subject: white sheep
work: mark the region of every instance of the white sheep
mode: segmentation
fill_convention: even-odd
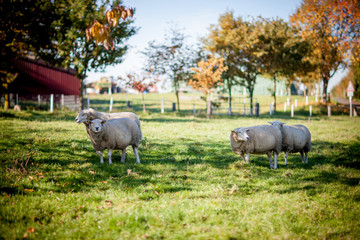
[[[268,125],[260,125],[262,126],[245,127],[247,128],[242,127],[232,130],[230,136],[230,140],[232,149],[236,154],[240,154],[243,160],[249,163],[249,158],[251,153],[256,154],[267,154],[271,168],[277,169],[277,163],[278,155],[281,150],[281,146],[282,137],[279,128]],[[272,152],[274,156],[274,164],[273,166],[272,159]],[[244,154],[246,154],[246,158],[245,160]]]
[[[87,126],[87,122],[96,119],[106,120],[118,118],[129,118],[136,122],[140,130],[141,134],[141,138],[142,140],[142,135],[140,123],[139,119],[135,113],[129,112],[125,112],[109,113],[99,112],[91,108],[87,109],[85,109],[80,111],[75,120],[78,124],[83,123]],[[87,127],[87,133],[88,131],[88,125]]]
[[[282,122],[275,120],[277,121],[269,122],[271,125],[279,128],[282,134],[282,149],[285,153],[285,165],[287,165],[288,153],[295,153],[300,152],[303,163],[308,163],[308,152],[310,152],[312,148],[311,141],[311,134],[308,128],[303,125],[293,125],[289,126]],[[303,156],[305,152],[305,157]]]
[[[109,164],[112,164],[111,157],[112,151],[118,149],[122,150],[121,162],[125,163],[126,149],[130,144],[133,148],[134,153],[136,157],[136,163],[140,164],[140,161],[138,152],[138,148],[140,144],[141,136],[141,132],[137,124],[132,120],[128,118],[118,118],[107,120],[95,119],[88,122],[88,133],[94,148],[100,157],[100,162],[104,164],[103,157],[103,150],[108,149]]]

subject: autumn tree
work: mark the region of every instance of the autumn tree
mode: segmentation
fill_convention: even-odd
[[[289,94],[291,94],[290,88],[291,82],[296,78],[294,77],[304,75],[313,70],[311,63],[307,60],[307,55],[310,50],[310,45],[305,41],[300,38],[297,34],[297,30],[281,19],[266,19],[262,18],[258,23],[261,29],[261,34],[258,36],[260,48],[259,56],[261,57],[262,67],[261,71],[265,76],[269,76],[273,81],[273,88],[271,92],[274,99],[274,110],[276,111],[276,89],[278,81],[285,79],[287,85],[289,89]]]
[[[121,19],[115,27],[113,23],[115,16],[106,17],[107,10],[112,11],[111,6],[121,6],[121,1],[116,0],[112,1],[77,0],[72,1],[62,0],[53,1],[37,0],[15,0],[10,4],[2,4],[0,8],[2,17],[0,30],[1,34],[0,40],[1,44],[1,73],[9,73],[17,74],[12,70],[8,60],[24,57],[30,54],[37,58],[42,59],[56,66],[76,69],[76,75],[81,81],[81,85],[80,94],[82,95],[83,81],[90,69],[97,70],[103,70],[106,66],[121,63],[124,55],[127,50],[126,40],[136,32],[135,28],[131,26],[132,20],[129,18]],[[111,31],[107,31],[104,38],[104,28],[99,26],[96,22],[103,26],[107,25]],[[91,31],[85,30],[97,25],[98,28]],[[111,39],[111,43],[104,40]],[[98,43],[103,41],[103,45]]]
[[[133,73],[127,74],[126,78],[120,77],[119,76],[119,80],[121,80],[122,84],[135,90],[141,93],[142,95],[143,108],[143,112],[146,112],[145,99],[145,92],[149,92],[156,84],[159,80],[150,76],[149,72],[141,76],[141,75]]]
[[[210,33],[204,40],[206,48],[212,52],[217,54],[225,59],[224,64],[229,68],[223,75],[225,84],[226,84],[230,99],[230,110],[231,108],[231,102],[232,88],[237,85],[245,86],[250,95],[251,112],[252,112],[254,88],[258,74],[260,74],[261,66],[261,59],[259,56],[259,52],[261,51],[258,39],[258,35],[260,34],[258,26],[254,20],[250,21],[244,21],[241,17],[235,18],[232,12],[228,12],[223,15],[221,15],[217,25],[212,25],[210,29]]]
[[[346,91],[348,85],[350,81],[352,82],[355,90],[354,94],[354,98],[360,98],[360,63],[352,63],[350,68],[348,72],[341,80],[332,90],[332,95],[338,97],[347,98]]]
[[[180,84],[183,82],[187,82],[191,76],[190,68],[195,66],[197,57],[197,51],[185,44],[185,35],[180,30],[173,27],[169,31],[165,36],[164,42],[160,43],[153,41],[149,42],[147,48],[142,52],[146,58],[145,63],[145,71],[150,72],[154,75],[162,75],[171,80],[173,88],[174,89],[177,101],[177,109],[180,110],[180,103],[179,98]]]
[[[291,17],[292,24],[300,28],[303,39],[307,39],[311,42],[312,46],[311,62],[316,66],[319,77],[323,83],[322,101],[326,102],[327,91],[330,78],[341,68],[345,68],[353,57],[358,58],[360,34],[359,30],[360,22],[360,3],[356,0],[303,0],[301,4],[296,11]]]
[[[199,67],[190,69],[195,72],[195,73],[189,81],[187,85],[191,85],[194,89],[202,91],[206,97],[207,105],[207,116],[209,117],[211,115],[211,111],[212,105],[211,107],[210,93],[214,91],[217,86],[221,86],[223,81],[222,76],[223,72],[224,72],[229,68],[226,66],[224,66],[224,58],[216,58],[212,56],[207,61],[201,60],[197,65]]]

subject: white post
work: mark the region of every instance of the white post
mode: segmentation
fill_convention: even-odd
[[[306,96],[306,105],[308,105],[308,96]]]
[[[287,105],[290,106],[290,100],[291,99],[287,98]]]
[[[297,101],[297,99],[295,99],[295,107],[297,107],[298,106]]]
[[[316,91],[315,100],[317,103],[318,101],[318,95]]]
[[[311,118],[312,114],[312,106],[311,104],[309,110],[310,114],[309,112]]]
[[[352,98],[350,95],[349,99],[350,105],[350,117],[354,116],[353,115],[352,108]]]
[[[52,93],[50,96],[50,112],[52,113],[53,112],[54,100],[54,96]]]
[[[193,105],[193,115],[197,114],[196,113],[196,108],[194,103]]]
[[[91,107],[90,106],[90,100],[88,95],[87,97],[87,108]]]
[[[113,103],[113,97],[110,98],[110,102],[109,111],[111,112],[112,111]]]
[[[243,95],[246,96],[246,88],[244,87],[243,91]]]
[[[16,95],[16,105],[20,104],[18,102],[18,92]]]
[[[164,100],[162,97],[161,104],[161,113],[164,113]]]
[[[294,106],[295,105],[291,104],[291,117],[294,117]]]
[[[39,93],[38,95],[38,107],[40,107],[41,101],[41,97]]]
[[[228,114],[230,117],[232,113],[231,110],[232,112],[230,103],[231,102],[231,98],[229,95],[228,100]]]
[[[328,117],[331,117],[331,106],[329,104],[328,109]]]
[[[288,111],[287,110],[287,103],[285,101],[284,106],[284,112]]]
[[[269,113],[271,117],[272,115],[272,104],[270,104],[269,109]]]
[[[64,109],[64,94],[61,94],[61,109]]]

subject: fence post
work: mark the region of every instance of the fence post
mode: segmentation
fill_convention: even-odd
[[[40,107],[41,101],[41,97],[39,93],[38,95],[38,107]]]
[[[288,111],[287,110],[287,103],[285,101],[284,106],[284,112]]]
[[[53,112],[54,100],[54,94],[51,94],[50,97],[50,112],[52,113]]]
[[[61,94],[61,109],[64,109],[64,104],[65,106],[64,101],[64,94]]]
[[[295,105],[291,104],[291,117],[294,117],[294,106]]]
[[[297,109],[298,106],[297,99],[295,99],[295,106]]]
[[[176,110],[176,103],[172,103],[172,111],[175,112]]]
[[[18,99],[18,92],[16,95],[16,105],[20,104],[17,102],[19,102]]]
[[[270,104],[269,107],[269,113],[271,117],[272,115],[272,104]]]
[[[110,98],[110,102],[109,111],[111,112],[112,111],[113,103],[113,97]]]
[[[331,106],[329,104],[328,109],[328,117],[331,117]]]
[[[164,113],[164,98],[162,98],[161,103],[161,113]]]
[[[308,97],[307,95],[305,101],[306,99],[306,105],[308,105]]]
[[[255,107],[255,111],[256,117],[259,117],[260,108],[259,103],[256,103]]]
[[[229,95],[228,100],[228,115],[231,116],[232,112],[231,106],[230,102],[231,104],[231,98]]]
[[[312,105],[310,105],[309,112],[310,118],[312,115]]]
[[[197,114],[196,113],[195,103],[194,105],[193,103],[193,115]]]
[[[127,100],[126,99],[126,104],[127,108],[131,108],[131,102]]]
[[[90,103],[89,94],[87,97],[87,108],[90,108]]]

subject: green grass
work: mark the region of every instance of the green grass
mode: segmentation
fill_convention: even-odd
[[[113,165],[109,165],[104,155],[105,164],[101,164],[87,136],[83,125],[77,125],[74,120],[76,113],[66,112],[47,113],[30,111],[18,113],[11,112],[0,112],[0,192],[0,239],[237,239],[360,239],[360,119],[341,116],[329,118],[316,116],[312,119],[299,115],[292,119],[280,112],[271,119],[266,113],[259,118],[218,116],[210,119],[172,114],[147,113],[140,116],[144,137],[140,150],[141,165],[137,165],[132,150],[128,149],[128,156],[125,164],[120,163],[120,151],[113,152]],[[270,169],[266,155],[251,155],[249,165],[242,162],[231,150],[229,142],[229,131],[237,127],[264,124],[276,118],[289,124],[305,124],[312,133],[313,149],[309,156],[309,165],[302,164],[299,154],[290,154],[288,166],[284,166],[284,159],[281,153],[277,170]]]

